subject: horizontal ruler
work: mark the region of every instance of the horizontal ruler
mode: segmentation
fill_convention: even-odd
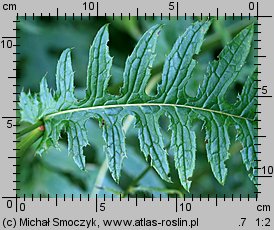
[[[43,220],[49,227],[60,227],[57,223],[67,224],[66,226],[80,227],[76,225],[83,220],[96,222],[96,226],[91,226],[103,229],[114,227],[114,224],[120,223],[122,227],[129,229],[138,229],[139,226],[146,227],[153,223],[160,229],[180,229],[183,227],[192,227],[198,229],[213,227],[216,229],[225,225],[228,229],[232,229],[241,226],[247,227],[249,229],[255,229],[260,225],[269,226],[268,219],[272,212],[270,204],[258,202],[248,202],[246,198],[239,201],[239,199],[234,200],[238,202],[229,202],[231,199],[224,200],[220,199],[201,200],[181,199],[162,199],[161,201],[158,199],[136,199],[121,199],[123,200],[116,199],[112,200],[108,199],[92,199],[88,202],[82,202],[78,199],[62,201],[61,199],[57,200],[51,199],[48,201],[43,199],[42,201],[27,199],[25,201],[25,206],[18,202],[18,209],[20,209],[20,215],[15,215],[11,208],[6,210],[4,215],[6,219],[16,223],[16,229],[23,227],[28,227],[28,229],[39,227]],[[4,203],[2,199],[1,206],[12,205],[7,199]]]

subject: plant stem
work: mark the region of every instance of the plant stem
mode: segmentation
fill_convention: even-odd
[[[99,189],[102,185],[104,179],[108,169],[108,163],[106,158],[100,167],[94,186],[91,192],[91,197],[93,198],[99,193],[100,189]]]
[[[34,143],[43,135],[45,129],[41,128],[41,124],[40,126],[34,129],[25,137],[21,140],[17,146],[18,152],[17,150],[17,154],[21,154],[23,153]]]
[[[24,129],[18,132],[20,133],[15,137],[19,138],[26,134],[27,133],[28,133],[37,128],[38,127],[42,126],[43,124],[43,122],[41,121],[36,122],[35,124],[31,125]]]
[[[134,188],[138,183],[147,173],[151,168],[149,164],[141,173],[141,174],[132,181],[127,188],[124,194],[123,193],[123,197],[125,197],[131,192],[132,188]]]

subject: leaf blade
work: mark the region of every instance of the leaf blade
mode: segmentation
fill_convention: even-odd
[[[90,48],[89,55],[89,59],[87,73],[87,79],[86,100],[87,100],[86,104],[94,105],[103,104],[106,99],[105,97],[108,84],[110,77],[110,72],[112,64],[112,59],[109,54],[109,49],[107,45],[108,41],[109,41],[108,24],[100,29],[97,34]]]
[[[159,34],[162,27],[161,25],[156,25],[150,29],[143,35],[139,41],[131,54],[126,61],[125,69],[123,74],[124,84],[122,88],[120,94],[123,96],[118,100],[122,102],[128,101],[126,102],[129,103],[146,100],[149,99],[145,92],[146,85],[150,76],[150,73],[155,56],[155,51],[157,39]]]
[[[91,118],[101,119],[104,123],[103,128],[103,136],[106,143],[105,151],[109,160],[109,169],[115,181],[119,182],[123,161],[126,154],[125,135],[122,129],[124,118],[128,115],[134,115],[137,121],[135,127],[139,129],[140,148],[146,159],[150,158],[152,165],[162,179],[170,182],[168,155],[164,143],[158,119],[164,114],[170,119],[171,137],[171,148],[175,153],[175,166],[179,174],[181,184],[188,191],[190,190],[191,180],[195,166],[195,134],[191,128],[193,120],[197,118],[203,121],[206,132],[207,143],[206,147],[208,159],[214,175],[220,184],[224,184],[227,173],[225,162],[229,157],[228,151],[230,144],[228,128],[231,124],[237,127],[237,140],[241,142],[243,146],[241,154],[252,182],[256,182],[255,148],[250,147],[255,141],[249,137],[255,134],[252,127],[256,126],[254,113],[254,108],[249,103],[254,100],[248,95],[251,90],[254,95],[253,83],[249,80],[245,83],[243,91],[235,105],[231,105],[226,102],[224,97],[229,87],[236,78],[244,63],[248,54],[253,33],[252,25],[240,32],[222,51],[218,61],[212,62],[209,66],[203,82],[195,99],[186,94],[186,88],[196,64],[192,57],[198,53],[211,22],[197,22],[187,29],[186,33],[178,38],[165,63],[162,79],[162,84],[158,86],[158,92],[156,96],[147,95],[145,91],[150,75],[150,71],[156,54],[155,50],[161,25],[154,26],[144,34],[127,60],[124,75],[124,83],[119,96],[107,94],[107,89],[112,61],[107,44],[109,39],[107,25],[101,28],[95,38],[90,50],[90,56],[87,74],[87,81],[86,98],[82,101],[78,102],[74,95],[74,73],[72,69],[70,49],[65,50],[58,61],[56,77],[57,90],[52,94],[44,80],[40,83],[40,96],[22,93],[20,105],[22,109],[22,118],[34,122],[41,117],[45,122],[46,131],[42,141],[38,148],[38,152],[44,152],[50,146],[58,146],[58,141],[63,129],[68,135],[68,150],[73,156],[76,163],[83,170],[85,166],[85,157],[82,149],[88,144],[86,134],[85,122]]]
[[[56,88],[55,96],[57,99],[57,107],[60,109],[64,109],[69,108],[72,104],[76,102],[76,100],[74,96],[74,73],[72,68],[71,57],[71,49],[67,49],[62,52],[62,53],[59,60],[58,61],[56,72]]]

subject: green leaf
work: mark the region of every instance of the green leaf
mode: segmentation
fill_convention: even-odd
[[[76,100],[74,96],[74,73],[72,69],[71,56],[71,49],[66,49],[62,54],[59,60],[57,65],[56,76],[56,87],[57,89],[55,93],[55,99],[57,99],[57,103],[56,108],[57,106],[58,110],[63,110],[69,108],[72,104],[76,102]]]
[[[171,182],[167,151],[165,147],[159,124],[159,118],[164,115],[169,118],[171,134],[171,149],[174,153],[175,164],[182,185],[188,192],[191,185],[191,179],[195,167],[196,151],[195,134],[192,128],[192,122],[196,119],[202,120],[206,131],[206,143],[207,156],[213,173],[219,183],[224,184],[227,173],[225,162],[229,157],[230,138],[227,131],[231,125],[237,129],[236,139],[241,142],[243,147],[241,152],[244,163],[252,181],[256,183],[256,141],[254,137],[256,124],[255,89],[254,85],[255,73],[248,78],[240,96],[235,104],[229,104],[224,98],[231,85],[236,79],[244,64],[248,54],[253,36],[253,25],[249,26],[240,32],[221,52],[217,61],[210,62],[202,83],[195,97],[190,97],[186,90],[196,64],[193,56],[198,54],[211,21],[193,23],[176,41],[164,64],[161,84],[158,85],[156,96],[147,95],[145,91],[149,81],[151,69],[156,55],[156,44],[162,25],[157,25],[149,29],[141,38],[126,62],[123,78],[124,82],[119,95],[110,95],[107,90],[110,77],[112,62],[107,44],[109,39],[107,24],[101,28],[95,38],[90,50],[87,77],[86,97],[80,101],[74,97],[74,74],[71,64],[71,49],[64,50],[58,62],[56,77],[57,90],[54,92],[49,90],[45,79],[42,80],[39,95],[26,94],[22,92],[20,102],[22,120],[34,123],[42,118],[45,124],[45,132],[42,140],[38,147],[37,152],[41,154],[51,146],[57,146],[62,130],[68,135],[68,149],[74,160],[82,170],[85,166],[85,158],[83,154],[83,148],[88,144],[86,126],[86,121],[91,118],[99,120],[103,129],[103,137],[106,144],[104,148],[106,153],[111,174],[115,181],[119,182],[123,161],[126,155],[125,134],[123,127],[123,121],[128,115],[132,115],[136,118],[135,127],[137,128],[141,151],[163,180]]]
[[[33,97],[30,92],[27,94],[23,92],[20,95],[20,100],[19,105],[21,109],[21,117],[22,121],[25,121],[31,123],[35,123],[38,119],[40,116],[39,112],[39,108],[40,104],[37,98],[37,95],[33,95]]]
[[[155,52],[156,44],[159,33],[162,26],[160,25],[156,25],[147,31],[139,41],[132,53],[129,57],[126,62],[125,69],[123,76],[124,80],[124,84],[121,90],[122,97],[119,99],[120,103],[137,103],[141,101],[145,101],[149,99],[149,96],[145,94],[145,89],[148,81],[150,77],[150,73],[152,66],[154,60],[156,55]]]
[[[99,31],[96,36],[92,45],[89,52],[89,60],[87,74],[87,85],[86,96],[87,104],[98,105],[102,104],[102,99],[105,103],[106,99],[105,98],[107,91],[108,82],[110,78],[110,74],[112,63],[112,59],[109,54],[109,50],[107,44],[109,40],[108,29],[107,31],[108,26],[103,26]]]
[[[239,110],[238,113],[234,112],[234,105],[228,105],[225,100],[225,95],[230,85],[234,82],[246,60],[250,47],[253,36],[253,26],[249,26],[238,34],[222,51],[219,56],[219,61],[213,61],[208,67],[203,83],[199,89],[197,97],[190,104],[193,106],[201,108],[208,108],[209,111],[218,111],[218,113],[201,112],[199,116],[205,123],[207,140],[211,140],[206,146],[208,158],[213,172],[218,181],[222,184],[224,184],[227,173],[227,169],[224,162],[230,157],[228,152],[230,144],[228,133],[228,127],[231,125],[242,126],[246,123],[250,124],[254,119],[255,112],[251,111],[245,116],[242,115],[243,110]],[[242,109],[250,104],[251,100],[241,100]],[[252,130],[252,142],[254,139],[254,127]],[[243,144],[247,141],[243,139],[239,139]],[[249,159],[255,162],[255,158]],[[256,90],[250,89],[252,93]],[[248,93],[243,90],[243,94]],[[252,107],[255,107],[252,102]],[[243,129],[246,130],[247,126]]]
[[[188,97],[186,93],[186,86],[196,64],[196,61],[192,59],[194,55],[199,53],[203,40],[204,36],[210,25],[210,23],[197,23],[187,29],[185,33],[177,40],[166,60],[164,66],[162,83],[158,88],[158,95],[157,102],[162,102],[170,104],[175,104],[179,103]],[[195,140],[195,133],[190,128],[190,116],[188,116],[188,110],[175,109],[171,109],[167,111],[170,121],[170,129],[172,130],[171,147],[175,154],[175,166],[178,171],[180,180],[185,189],[189,191],[191,183],[188,179],[192,176],[195,165],[195,151],[196,147]]]

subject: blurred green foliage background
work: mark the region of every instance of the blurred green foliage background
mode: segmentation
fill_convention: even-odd
[[[135,130],[132,125],[127,134],[127,159],[125,159],[120,184],[115,183],[108,172],[103,149],[104,144],[100,128],[97,121],[91,120],[87,123],[90,145],[84,150],[87,161],[87,171],[83,172],[78,169],[71,158],[67,156],[66,139],[62,139],[60,150],[52,149],[46,154],[41,157],[34,154],[35,146],[22,156],[19,161],[20,166],[18,178],[20,182],[17,186],[21,189],[17,194],[36,197],[43,196],[65,196],[83,197],[88,195],[93,196],[98,192],[99,196],[130,192],[131,196],[146,194],[147,198],[152,194],[157,197],[161,192],[163,197],[170,193],[172,197],[176,194],[196,197],[200,196],[204,197],[216,195],[230,197],[233,193],[234,197],[252,195],[256,189],[248,177],[239,152],[241,148],[240,144],[235,142],[235,130],[231,128],[230,133],[232,141],[230,159],[226,162],[229,172],[224,186],[220,185],[214,177],[207,161],[205,149],[205,133],[199,120],[192,125],[197,135],[197,147],[196,166],[192,181],[191,194],[187,193],[181,186],[174,166],[173,153],[169,152],[169,157],[171,169],[172,184],[162,181],[152,168],[137,184],[133,183],[136,178],[148,165],[139,149],[139,142]],[[60,18],[36,17],[34,21],[29,16],[26,20],[21,17],[21,22],[17,25],[19,29],[18,33],[20,37],[18,50],[21,54],[18,65],[20,78],[19,83],[25,91],[38,92],[40,80],[46,75],[50,88],[55,88],[55,71],[58,57],[65,48],[73,47],[72,62],[75,73],[75,86],[77,98],[85,96],[86,73],[89,47],[96,33],[102,25],[109,23],[110,37],[109,45],[110,49],[110,54],[114,57],[109,92],[117,95],[122,84],[122,74],[126,59],[133,49],[141,35],[154,24],[160,23],[165,25],[159,37],[157,49],[157,55],[152,72],[152,76],[160,81],[163,64],[175,41],[193,21],[200,20],[199,18],[179,18],[163,19],[156,17],[154,21],[149,17],[145,19],[141,17],[128,19],[112,18],[79,18]],[[191,96],[195,96],[198,87],[202,80],[208,63],[217,57],[223,46],[233,38],[239,31],[253,21],[246,18],[242,20],[238,17],[228,19],[220,18],[214,21],[207,35],[201,52],[196,58],[198,62],[192,79],[189,83],[188,92]],[[242,88],[246,78],[253,71],[254,51],[252,47],[249,57],[239,77],[227,94],[227,100],[233,104]],[[170,143],[170,131],[168,131],[168,120],[162,116],[160,123],[167,148]],[[156,85],[151,93],[156,93]]]

